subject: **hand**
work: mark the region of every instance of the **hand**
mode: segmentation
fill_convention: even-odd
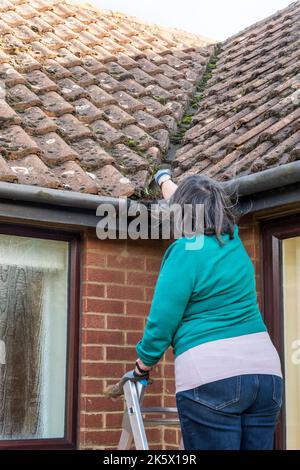
[[[147,380],[149,379],[149,375],[152,368],[153,367],[147,366],[138,358],[136,361],[135,365],[134,374],[135,377],[142,377],[147,379]]]
[[[133,372],[133,376],[136,377],[143,379],[146,379],[148,381],[150,376],[149,373],[150,372],[146,372],[142,374],[138,373],[135,369]]]
[[[166,168],[167,169],[161,169],[159,170],[155,173],[154,178],[157,184],[160,186],[163,182],[164,181],[171,179],[171,170]]]

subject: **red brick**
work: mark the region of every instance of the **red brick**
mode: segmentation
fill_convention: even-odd
[[[166,444],[177,445],[179,445],[180,442],[179,431],[175,429],[165,429],[164,432],[164,440]]]
[[[98,364],[99,366],[99,370],[103,379],[106,379],[106,384],[109,385],[109,380],[111,380],[111,384],[115,383],[116,382],[116,378],[118,379],[124,375],[128,367],[127,367],[125,362],[120,361],[118,362],[112,362],[110,363],[106,362],[102,362]]]
[[[92,414],[82,414],[80,418],[81,423],[81,427],[88,429],[93,429],[93,428],[101,430],[103,427],[103,417],[102,413],[96,413]]]
[[[148,428],[146,432],[148,441],[151,442],[151,441],[155,443],[156,442],[161,442],[162,434],[162,429],[160,428]]]
[[[125,281],[125,274],[123,271],[119,271],[106,269],[102,269],[90,268],[89,270],[88,268],[87,281],[102,282],[112,283],[123,284]]]
[[[149,443],[149,449],[152,450],[163,450],[164,448],[164,446],[163,445],[159,443],[155,443],[153,444]]]
[[[103,378],[100,371],[99,372],[99,367],[100,363],[96,362],[96,363],[89,362],[87,363],[82,363],[81,366],[81,372],[83,377],[88,378],[88,377],[93,378],[99,378],[99,377]]]
[[[107,331],[89,330],[85,330],[83,333],[83,340],[85,344],[114,344],[119,345],[123,343],[123,333],[118,331]]]
[[[175,384],[174,379],[172,380],[166,380],[165,383],[165,393],[170,394],[175,394]]]
[[[163,401],[163,406],[166,407],[176,407],[176,402],[175,395],[171,395],[169,396],[165,395]]]
[[[82,393],[86,394],[87,395],[97,395],[102,394],[104,389],[103,384],[103,380],[96,379],[92,378],[83,378],[81,382],[81,387]]]
[[[134,365],[134,362],[137,358],[137,354],[134,347],[107,347],[106,350],[106,357],[107,361],[114,360],[127,360],[132,361],[133,364],[132,369]]]
[[[126,332],[126,343],[129,345],[134,345],[140,340],[142,336],[142,332],[137,333],[135,332]]]
[[[146,394],[144,399],[143,404],[145,407],[153,407],[151,406],[157,407],[155,406],[161,407],[162,405],[162,394],[158,395],[148,395]]]
[[[105,328],[105,316],[103,315],[99,315],[85,314],[83,318],[83,320],[82,324],[83,328],[90,328],[90,329],[94,328],[98,329]]]
[[[109,434],[106,430],[103,430],[99,431],[93,431],[89,432],[89,431],[85,433],[85,441],[87,445],[91,444],[99,446],[107,444],[112,445],[118,442],[118,441],[120,437],[120,432],[116,430],[117,431],[110,431]]]
[[[253,244],[253,237],[254,236],[250,235],[246,237],[244,236],[242,236],[240,237],[246,249],[247,246],[252,246]]]
[[[125,305],[123,301],[115,300],[108,300],[102,299],[100,300],[88,299],[87,304],[87,311],[103,313],[117,313],[121,314],[124,313],[125,309]]]
[[[103,285],[87,283],[86,282],[83,286],[83,295],[86,296],[94,297],[98,297],[100,298],[105,296],[105,286]]]
[[[165,364],[164,367],[164,377],[167,378],[173,378],[174,376],[174,367],[173,363],[172,365]]]
[[[153,301],[152,300],[154,292],[154,288],[146,288],[145,291],[145,300]]]
[[[112,411],[120,411],[124,410],[124,402],[122,398],[118,400],[112,400],[111,398],[103,397],[83,397],[82,404],[82,411],[84,410],[88,412],[99,411],[103,412],[103,411],[107,412]]]
[[[121,378],[124,373],[125,373],[125,369],[124,364],[116,363],[109,364],[107,363],[82,363],[82,376],[86,377],[103,378]]]
[[[126,313],[129,315],[139,315],[144,316],[144,317],[148,315],[150,310],[151,304],[150,302],[139,302],[130,301],[126,302]]]
[[[239,235],[243,242],[244,243],[245,243],[253,238],[253,234],[251,230],[252,229],[248,227],[250,226],[244,227],[243,228],[240,224],[239,229]]]
[[[146,258],[146,271],[154,272],[158,272],[160,268],[161,262],[162,260],[159,258]]]
[[[142,270],[144,269],[145,261],[144,257],[125,256],[117,255],[108,255],[107,258],[107,266],[110,267],[127,269],[134,270]]]
[[[172,349],[173,348],[170,348],[166,351],[165,356],[165,361],[168,362],[172,362],[173,364],[174,359],[174,355]]]
[[[86,249],[95,249],[100,253],[109,253],[109,252],[115,255],[117,251],[117,253],[126,253],[126,240],[101,240],[97,238],[89,237],[87,239]]]
[[[139,255],[153,257],[151,256],[161,259],[166,247],[164,244],[164,241],[158,240],[138,240],[140,239],[133,241],[132,240],[128,240],[128,244],[127,246],[129,251],[134,251],[135,255]]]
[[[261,312],[263,312],[263,303],[262,299],[260,295],[258,295],[257,301]]]
[[[82,359],[85,360],[96,361],[103,360],[104,358],[104,347],[102,346],[83,346],[82,349]]]
[[[154,378],[157,377],[163,377],[163,360],[153,366],[152,371],[152,375]]]
[[[118,286],[111,285],[107,286],[107,296],[108,298],[117,299],[125,299],[140,300],[144,300],[144,289],[140,287],[122,286]]]
[[[163,379],[158,376],[155,372],[155,371],[151,373],[151,377],[153,378],[153,383],[151,383],[147,389],[147,393],[152,394],[162,394],[164,390],[163,381]]]
[[[132,370],[134,365],[131,358],[130,360],[124,359],[124,363],[125,371],[127,372]],[[134,346],[136,345],[132,345],[130,346]],[[136,360],[136,357],[135,358]]]
[[[88,266],[92,266],[105,267],[106,265],[106,257],[104,254],[100,254],[96,252],[91,251],[87,251],[85,259],[85,264]]]
[[[247,252],[251,259],[252,257],[252,260],[255,256],[255,249],[253,245],[246,245],[245,247]]]
[[[106,413],[106,427],[107,429],[116,428],[120,428],[122,427],[122,423],[123,415],[122,413]]]
[[[137,331],[141,331],[144,327],[144,323],[142,318],[138,318],[126,316],[122,317],[118,316],[108,316],[107,319],[107,328],[110,329],[114,329],[125,330],[129,331],[132,330]]]
[[[142,286],[148,286],[155,285],[157,279],[157,275],[155,274],[144,273],[134,272],[128,272],[127,275],[127,284],[131,285]]]

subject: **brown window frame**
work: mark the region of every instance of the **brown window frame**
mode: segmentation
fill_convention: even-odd
[[[282,240],[295,237],[300,235],[300,214],[281,217],[267,222],[263,222],[261,228],[262,232],[262,252],[263,284],[263,306],[264,318],[269,330],[269,332],[281,358],[282,365],[284,374],[284,315],[283,296],[282,273]],[[283,407],[275,436],[275,449],[286,449],[286,420],[285,407]]]
[[[28,439],[8,440],[0,440],[0,450],[18,449],[23,450],[43,450],[76,449],[77,441],[78,406],[79,354],[79,310],[80,288],[80,256],[81,238],[79,232],[65,231],[56,229],[38,228],[31,226],[8,224],[0,224],[0,234],[65,241],[69,243],[68,289],[68,323],[67,348],[66,389],[65,418],[65,430],[63,438]]]

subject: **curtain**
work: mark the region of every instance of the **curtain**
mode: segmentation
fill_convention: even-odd
[[[66,367],[67,320],[67,286],[68,242],[0,235],[0,439],[15,439],[53,437],[63,437],[64,433],[65,383]]]
[[[300,237],[283,240],[283,283],[284,305],[284,340],[285,362],[285,383],[286,405],[286,426],[287,448],[290,450],[300,450]]]

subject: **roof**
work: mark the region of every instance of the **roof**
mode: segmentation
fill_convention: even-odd
[[[177,150],[174,163],[177,182],[192,173],[203,173],[221,180],[231,180],[236,177],[248,175],[292,162],[300,158],[300,2],[297,1],[285,9],[233,36],[217,47],[213,63],[209,65],[205,85],[194,97],[194,107],[189,128],[184,134],[181,144]]]
[[[35,0],[1,0],[0,8],[0,181],[9,182],[119,197],[137,194],[147,186],[155,170],[168,150],[170,137],[176,130],[203,75],[213,47],[207,39],[191,34],[147,24],[125,15],[98,10],[94,7],[67,1]]]

